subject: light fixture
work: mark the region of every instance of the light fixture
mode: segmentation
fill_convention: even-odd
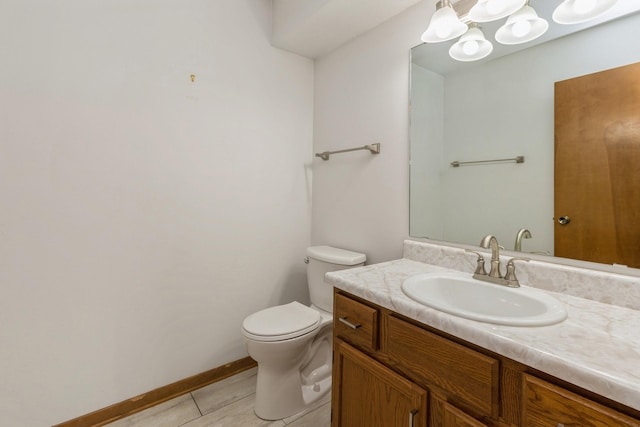
[[[560,24],[575,24],[584,22],[595,18],[603,14],[613,7],[616,4],[617,0],[564,0],[554,11],[552,17],[554,21]]]
[[[498,29],[495,35],[495,39],[500,43],[506,45],[511,45],[523,43],[536,39],[545,33],[549,27],[548,22],[544,19],[539,17],[533,8],[527,2],[523,7],[511,15],[509,17],[504,25]]]
[[[428,28],[423,34],[421,38],[424,42],[431,43],[444,42],[455,38],[463,34],[467,28],[465,24],[461,22],[451,4],[450,0],[439,0],[436,6],[436,10],[431,19]]]
[[[452,45],[449,51],[449,55],[456,60],[466,62],[478,60],[487,56],[493,51],[493,45],[487,40],[482,32],[475,23],[471,23],[467,32],[460,37],[459,41]]]
[[[479,0],[469,11],[468,16],[471,21],[476,22],[487,22],[500,19],[510,15],[521,8],[526,2],[526,0]]]
[[[461,36],[459,40],[449,48],[449,56],[456,60],[468,62],[484,58],[493,51],[493,45],[485,38],[483,33],[478,27],[477,22],[487,22],[508,17],[505,23],[495,32],[495,40],[504,45],[516,45],[532,41],[546,33],[549,28],[549,22],[539,16],[529,4],[530,0],[438,0],[436,6],[436,10],[431,19],[428,28],[422,35],[422,41],[429,43],[445,42]],[[611,10],[618,0],[556,0],[562,4],[558,5],[552,15],[554,21],[560,24],[576,24],[588,21],[598,17]],[[452,3],[456,4],[462,20],[453,8]]]

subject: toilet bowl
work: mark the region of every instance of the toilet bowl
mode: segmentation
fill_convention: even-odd
[[[246,338],[247,351],[258,364],[258,371],[255,406],[255,412],[261,418],[269,420],[281,419],[299,412],[325,395],[330,390],[331,358],[331,345],[332,321],[330,313],[321,313],[319,309],[308,307],[296,302],[285,305],[269,308],[249,316],[243,324],[243,331]],[[290,329],[273,328],[272,323],[275,317],[283,325],[288,321],[291,325]],[[275,329],[279,329],[280,336],[274,334]]]
[[[258,417],[268,420],[277,420],[296,414],[325,396],[331,388],[332,338],[332,287],[324,282],[324,273],[363,265],[366,257],[362,254],[326,246],[307,248],[307,273],[312,305],[308,306],[295,301],[290,303],[264,309],[248,316],[243,322],[242,329],[248,353],[258,364],[255,412]]]

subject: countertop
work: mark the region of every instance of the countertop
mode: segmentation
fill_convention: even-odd
[[[327,273],[325,279],[329,284],[410,318],[554,376],[640,411],[640,311],[549,291],[545,291],[565,304],[569,318],[558,324],[539,327],[515,327],[496,325],[469,320],[448,314],[422,305],[405,296],[401,289],[401,284],[407,277],[422,273],[454,270],[407,259],[402,259],[346,270]]]

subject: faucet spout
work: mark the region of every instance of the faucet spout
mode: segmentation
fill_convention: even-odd
[[[489,277],[498,278],[502,278],[500,270],[499,246],[497,239],[494,235],[487,235],[481,240],[480,245],[481,247],[486,249],[491,248],[492,253],[491,262],[491,266],[489,274]]]
[[[523,238],[528,239],[532,238],[532,236],[529,230],[524,228],[523,228],[519,230],[517,234],[515,243],[514,248],[515,251],[522,251],[522,242]]]

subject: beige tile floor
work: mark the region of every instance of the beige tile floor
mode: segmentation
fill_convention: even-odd
[[[203,388],[176,398],[128,417],[109,424],[109,427],[252,427],[264,426],[275,427],[330,427],[330,396],[327,396],[315,405],[300,413],[279,421],[266,421],[259,418],[253,412],[254,405],[257,367]]]

